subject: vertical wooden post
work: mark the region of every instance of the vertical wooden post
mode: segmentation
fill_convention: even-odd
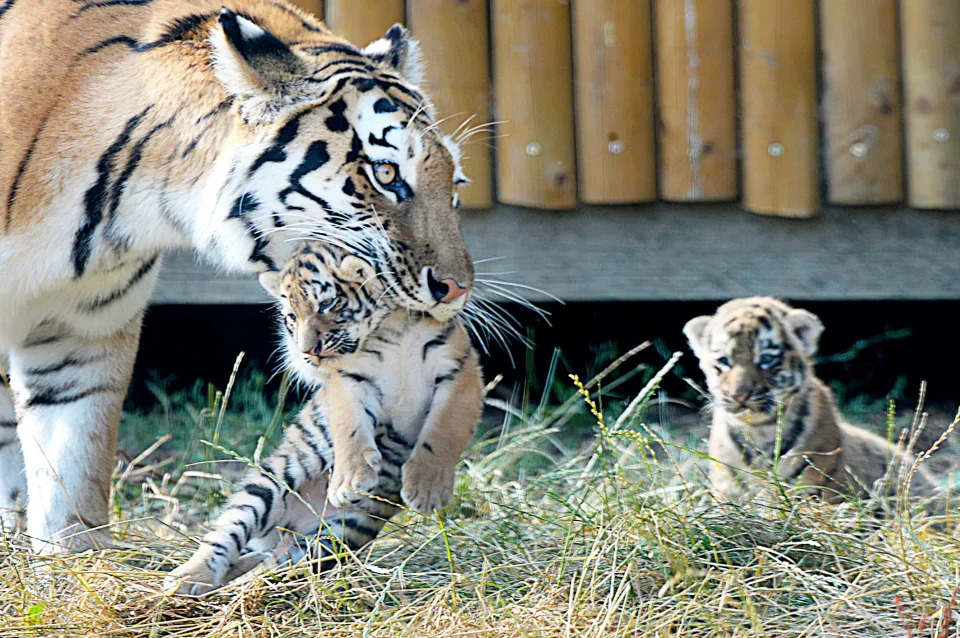
[[[499,199],[506,203],[545,208],[571,208],[576,206],[576,192],[569,0],[494,0],[492,17],[496,111],[496,118],[505,122],[499,126],[497,175]]]
[[[907,151],[909,204],[919,208],[960,208],[960,3],[956,0],[902,0],[901,9],[902,36],[907,112]]]
[[[403,0],[326,0],[326,23],[333,32],[345,38],[357,46],[362,47],[382,37],[392,24],[405,23],[405,9]]]
[[[437,107],[438,118],[448,118],[440,125],[447,133],[451,133],[466,121],[460,132],[490,122],[489,37],[487,24],[488,10],[487,0],[408,0],[409,27],[419,40],[427,63],[427,82],[425,88]],[[490,139],[494,133],[482,130],[462,143],[464,171],[472,183],[460,188],[461,204],[466,208],[486,208],[492,204],[492,169],[490,153]]]
[[[901,104],[899,93],[899,63],[896,0],[820,0],[824,88],[823,105],[827,170],[828,201],[837,204],[877,204],[898,202],[903,199]]]
[[[744,208],[757,213],[796,217],[810,217],[819,211],[818,130],[816,76],[815,0],[739,0],[740,29],[741,127],[744,158]]]
[[[648,201],[656,198],[656,185],[650,0],[578,0],[573,3],[576,89],[577,150],[581,200],[590,203],[618,203]]]
[[[293,4],[297,5],[300,8],[310,12],[318,18],[323,19],[324,17],[324,5],[323,0],[293,0]]]
[[[659,167],[660,197],[673,201],[710,201],[735,199],[737,195],[736,104],[734,72],[733,5],[730,0],[656,0],[656,48],[660,126]]]

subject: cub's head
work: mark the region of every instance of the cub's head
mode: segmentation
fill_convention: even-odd
[[[341,357],[354,353],[361,348],[365,340],[394,309],[381,300],[384,289],[369,263],[339,248],[317,242],[302,242],[281,272],[270,271],[260,274],[260,283],[267,292],[278,300],[282,338],[287,362],[304,382],[316,382],[321,368],[335,366]]]
[[[304,14],[294,20],[278,9],[266,7],[250,17],[223,9],[210,33],[211,60],[217,77],[232,100],[240,122],[234,138],[240,149],[226,170],[227,185],[217,197],[218,215],[236,222],[223,243],[247,246],[243,257],[259,270],[274,270],[288,258],[291,239],[318,239],[343,244],[375,266],[387,286],[387,295],[400,306],[429,313],[439,320],[449,320],[464,306],[473,284],[473,264],[460,230],[458,187],[468,181],[460,168],[458,146],[438,128],[431,102],[416,85],[423,80],[419,44],[398,24],[381,39],[361,50],[336,37]]]
[[[699,316],[686,323],[684,331],[706,377],[708,387],[718,407],[730,412],[750,411],[756,413],[773,414],[792,397],[803,390],[812,371],[812,361],[823,326],[820,320],[810,312],[793,308],[778,300],[766,297],[735,299],[722,305],[713,316]]]

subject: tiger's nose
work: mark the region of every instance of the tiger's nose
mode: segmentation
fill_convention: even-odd
[[[468,293],[472,288],[472,286],[461,286],[454,278],[446,278],[438,280],[434,277],[432,269],[427,271],[427,282],[431,295],[435,301],[442,303],[449,303]]]
[[[752,393],[747,392],[738,395],[734,395],[734,399],[741,405],[745,404],[750,397]]]

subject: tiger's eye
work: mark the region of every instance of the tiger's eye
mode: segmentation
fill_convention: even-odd
[[[396,164],[385,162],[375,164],[374,169],[374,173],[375,177],[380,184],[387,187],[396,181],[398,174],[398,168]]]

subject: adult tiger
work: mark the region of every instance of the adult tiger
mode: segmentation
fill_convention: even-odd
[[[141,320],[164,250],[191,246],[220,268],[254,272],[275,269],[293,249],[293,238],[308,235],[347,245],[376,265],[389,293],[398,304],[448,320],[462,307],[473,281],[473,267],[459,228],[456,188],[464,182],[455,145],[437,131],[428,99],[415,87],[421,80],[418,45],[399,25],[362,51],[331,34],[321,22],[283,1],[199,0],[0,0],[0,353],[7,351],[27,494],[27,529],[38,551],[85,548],[107,541],[109,479],[119,417],[139,338]],[[10,505],[24,485],[23,466],[6,462],[0,471],[0,506]],[[13,447],[13,415],[0,414],[0,449]]]

